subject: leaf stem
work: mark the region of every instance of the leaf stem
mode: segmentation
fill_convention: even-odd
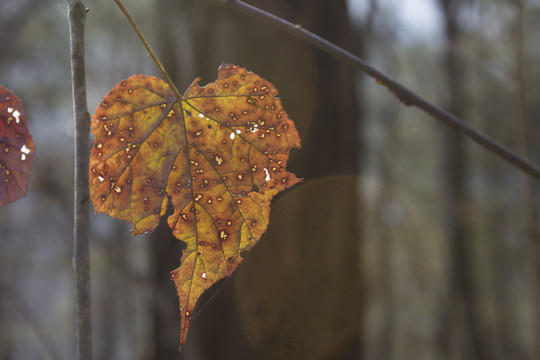
[[[212,3],[230,8],[271,24],[305,42],[310,44],[373,77],[379,83],[383,85],[402,101],[406,105],[412,105],[417,107],[448,126],[457,130],[488,150],[502,158],[515,167],[535,178],[540,180],[540,167],[495,140],[454,115],[426,100],[389,76],[378,70],[360,58],[327,40],[301,27],[256,7],[239,0],[205,0]]]
[[[158,68],[167,83],[172,90],[181,106],[181,101],[183,98],[165,69],[156,55],[140,29],[133,18],[129,13],[127,9],[120,0],[113,0],[125,16],[129,22],[145,48],[152,59]]]

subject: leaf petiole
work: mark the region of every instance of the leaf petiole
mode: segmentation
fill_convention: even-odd
[[[178,102],[181,107],[181,101],[183,98],[165,69],[156,55],[140,29],[133,18],[129,13],[127,9],[120,0],[113,0],[116,4],[123,13],[129,22],[145,48],[152,59],[158,68],[167,83],[172,90],[176,97]]]

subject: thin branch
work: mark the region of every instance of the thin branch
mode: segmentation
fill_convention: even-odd
[[[181,107],[181,101],[183,98],[170,77],[162,64],[146,39],[138,26],[133,18],[130,14],[127,9],[120,0],[113,0],[122,12],[131,25],[137,35],[141,41],[143,45],[163,76],[175,95],[178,101]]]
[[[269,23],[294,36],[312,45],[371,76],[393,93],[406,105],[416,106],[440,121],[470,138],[485,148],[501,157],[517,168],[540,181],[540,167],[478,130],[472,127],[462,120],[441,108],[424,99],[406,87],[370,65],[360,58],[311,32],[283,19],[258,8],[238,0],[206,0],[206,1],[242,12],[255,18]]]
[[[90,298],[89,249],[89,176],[88,172],[90,151],[89,144],[90,117],[87,107],[85,72],[84,30],[87,10],[80,0],[69,0],[68,17],[70,36],[71,67],[75,130],[75,164],[74,179],[75,183],[74,206],[74,242],[73,259],[75,290],[76,347],[78,360],[92,360],[92,352],[91,307]]]

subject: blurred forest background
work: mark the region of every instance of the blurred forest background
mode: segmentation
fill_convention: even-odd
[[[154,233],[132,238],[128,224],[102,215],[91,216],[91,265],[94,359],[355,359],[532,360],[540,358],[540,284],[539,185],[502,160],[415,109],[405,106],[370,78],[269,25],[200,0],[124,0],[181,91],[198,75],[202,85],[215,80],[221,62],[239,64],[272,81],[303,140],[303,148],[292,152],[288,169],[306,181],[275,198],[268,230],[233,277],[219,283],[201,302],[184,349],[178,354],[179,320],[177,297],[168,273],[179,265],[181,244],[164,225]],[[534,161],[540,164],[540,0],[249,0],[254,4],[316,33],[362,57],[419,93]],[[73,359],[75,355],[72,257],[73,191],[73,131],[66,1],[58,0],[1,0],[0,5],[0,82],[22,99],[36,148],[34,169],[27,197],[0,209],[0,359]],[[159,75],[156,68],[113,1],[87,0],[86,47],[88,102],[91,113],[106,93],[121,80],[137,73]]]

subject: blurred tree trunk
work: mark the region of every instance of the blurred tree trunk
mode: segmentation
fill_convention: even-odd
[[[467,181],[468,175],[464,143],[465,139],[458,133],[450,129],[443,129],[443,176],[445,180],[443,188],[446,192],[447,216],[446,222],[450,254],[450,285],[448,302],[442,308],[442,318],[440,334],[441,348],[447,359],[456,356],[462,359],[488,360],[497,359],[498,355],[493,345],[496,341],[490,332],[482,326],[481,300],[478,293],[479,289],[476,280],[478,259],[476,259],[476,250],[471,236],[472,230],[468,221],[470,208],[468,204]],[[446,44],[444,59],[444,69],[447,87],[447,109],[456,116],[463,117],[465,109],[465,79],[464,62],[457,51],[462,34],[458,20],[459,11],[468,4],[466,0],[440,0],[444,21],[444,33]]]
[[[362,151],[360,132],[362,125],[361,102],[362,97],[355,85],[358,81],[355,70],[323,53],[313,52],[313,67],[319,83],[315,91],[314,115],[308,132],[304,134],[302,154],[291,161],[291,168],[307,179],[337,174],[360,174]],[[328,40],[362,57],[365,55],[362,28],[361,24],[355,33],[351,24],[346,0],[333,1],[319,0],[288,0],[295,16],[292,21]],[[339,278],[346,273],[352,283],[344,285],[355,287],[357,291],[352,291],[351,297],[356,298],[359,303],[359,308],[363,310],[364,299],[361,294],[363,287],[361,269],[359,261],[359,249],[362,241],[361,210],[362,200],[358,191],[353,195],[359,200],[346,207],[338,204],[327,210],[332,213],[331,218],[345,219],[345,228],[333,229],[336,252],[343,265],[334,271]],[[362,316],[358,315],[358,335],[326,358],[331,359],[360,359],[363,353],[362,346],[363,336],[361,332],[363,322]],[[309,212],[309,208],[304,204],[302,211]],[[355,229],[352,235],[345,229]],[[351,315],[356,314],[355,309],[351,309]]]
[[[314,52],[313,56],[314,70],[318,77],[319,86],[315,89],[316,99],[314,105],[314,116],[308,133],[304,135],[303,152],[310,155],[307,161],[298,161],[290,164],[298,169],[301,175],[312,177],[344,173],[357,174],[359,171],[361,152],[359,137],[361,125],[359,110],[360,97],[355,86],[355,70],[324,53]],[[363,52],[362,32],[353,33],[346,1],[304,0],[288,0],[295,16],[292,20],[309,30],[330,41],[361,56]]]
[[[441,336],[443,353],[451,360],[452,342],[461,330],[459,321],[463,315],[465,319],[465,339],[471,339],[470,344],[474,354],[479,355],[478,360],[486,359],[485,355],[479,346],[478,333],[475,328],[475,321],[471,306],[473,301],[471,291],[471,251],[467,236],[464,201],[465,193],[465,161],[462,137],[455,131],[448,129],[444,129],[442,134],[444,147],[443,170],[445,182],[443,187],[446,191],[446,201],[448,208],[446,215],[448,240],[450,245],[450,285],[448,302],[442,310]],[[448,89],[447,109],[458,117],[463,114],[463,92],[461,76],[461,70],[457,67],[459,63],[455,50],[459,34],[459,30],[455,17],[457,1],[441,0],[445,22],[446,50],[445,48],[444,68]],[[467,358],[475,358],[468,354]]]
[[[400,291],[395,285],[393,269],[397,267],[393,254],[394,251],[392,241],[392,230],[390,226],[378,226],[379,236],[378,234],[379,243],[377,257],[380,264],[377,286],[380,290],[380,294],[379,298],[383,303],[384,313],[380,332],[377,343],[370,350],[374,359],[400,359],[398,353],[400,348],[396,340],[402,331],[397,323],[400,311],[404,307],[399,303]],[[403,138],[399,132],[399,126],[388,126],[387,131],[388,141],[392,146],[384,150],[380,162],[380,175],[379,179],[384,183],[392,183],[392,180],[400,176],[393,171],[396,152],[403,148],[402,142]],[[387,192],[377,191],[376,212],[382,214],[388,204],[392,199]],[[391,109],[395,112],[395,116],[389,116],[389,118],[398,118],[398,107]]]

